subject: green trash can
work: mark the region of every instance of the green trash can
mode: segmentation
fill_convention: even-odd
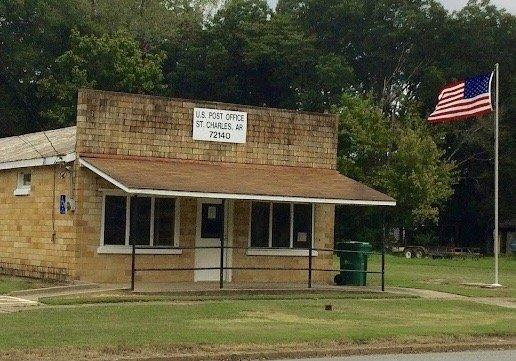
[[[350,270],[367,271],[367,263],[368,255],[372,250],[371,244],[363,242],[337,242],[337,250],[352,251],[350,252],[336,252],[340,259],[340,269],[345,271],[339,271],[341,272],[334,277],[335,284],[344,285],[366,286],[366,282],[367,274],[363,272],[353,272]]]

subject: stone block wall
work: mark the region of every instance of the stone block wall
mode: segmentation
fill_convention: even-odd
[[[112,189],[111,185],[84,167],[78,168],[77,199],[81,206],[77,213],[78,267],[77,276],[84,281],[107,283],[129,283],[131,274],[131,254],[98,254],[97,249],[100,244],[102,209],[102,189]],[[306,268],[308,264],[308,257],[247,256],[244,249],[232,249],[232,266],[237,267],[254,267],[259,266],[301,268]],[[300,283],[307,282],[307,271],[260,271],[232,270],[232,281],[238,283],[258,283],[273,282],[284,283],[293,282]],[[180,198],[180,225],[179,248],[195,247],[196,242],[197,208],[198,198]],[[195,267],[195,249],[183,249],[181,255],[137,255],[136,268],[170,268]],[[333,248],[334,205],[315,205],[315,246],[323,248]],[[249,222],[251,202],[235,200],[233,206],[233,223],[229,242],[236,246],[247,247],[249,243]],[[163,282],[194,282],[194,271],[167,271],[165,272],[142,272],[137,274],[136,282],[158,283]],[[331,252],[319,252],[318,256],[313,258],[313,268],[332,268],[332,257]],[[334,274],[330,272],[313,272],[313,281],[319,283],[330,283]]]
[[[28,169],[2,170],[0,176],[0,273],[23,276],[53,279],[62,281],[74,279],[76,271],[76,236],[74,224],[75,218],[73,211],[63,215],[59,213],[59,198],[61,194],[71,196],[70,174],[63,166],[43,166],[30,168],[32,181],[30,196],[14,196],[13,192],[17,186],[18,173]],[[54,221],[51,220],[54,213]]]
[[[89,90],[81,90],[78,97],[77,116],[77,154],[103,154],[127,156],[168,158],[205,161],[312,167],[336,169],[337,147],[337,117],[333,115],[311,113],[210,102],[163,98],[159,97]],[[192,124],[194,107],[200,107],[244,111],[248,113],[247,143],[243,144],[220,143],[192,140]]]
[[[308,269],[308,257],[300,256],[252,256],[246,255],[246,249],[234,249],[233,264],[236,267],[278,267],[304,269]],[[235,282],[247,283],[258,282],[287,283],[291,282],[298,283],[308,283],[308,271],[291,270],[287,271],[279,270],[235,270],[232,277]],[[333,248],[334,205],[316,204],[315,211],[314,248]],[[240,247],[249,247],[249,234],[251,201],[235,201],[234,214],[234,222],[233,245]],[[318,252],[318,255],[313,257],[312,268],[317,269],[332,269],[333,252]],[[313,282],[326,284],[331,283],[334,275],[332,272],[315,271],[311,274]]]
[[[78,251],[78,278],[85,281],[105,283],[129,283],[131,275],[131,254],[97,254],[97,249],[100,245],[101,234],[102,208],[103,195],[101,189],[110,189],[114,187],[87,169],[80,166],[78,171],[77,198],[81,205],[77,213]],[[182,255],[137,255],[136,268],[194,267],[194,250],[183,250]],[[196,208],[197,204],[195,199],[187,198],[181,198],[180,203],[180,246],[191,247],[195,245]],[[136,274],[136,282],[193,282],[193,272],[188,271],[174,272],[142,272]]]

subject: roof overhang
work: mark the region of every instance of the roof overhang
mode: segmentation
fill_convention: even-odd
[[[340,174],[336,170],[299,168],[282,166],[255,166],[232,163],[189,162],[183,161],[167,160],[79,157],[80,164],[128,194],[163,196],[250,200],[288,202],[354,205],[396,206],[396,201],[390,197]]]
[[[19,160],[7,162],[0,163],[0,170],[21,168],[42,166],[58,164],[59,163],[67,163],[75,161],[76,157],[75,151],[68,154],[60,156],[53,156],[36,158],[23,160]]]

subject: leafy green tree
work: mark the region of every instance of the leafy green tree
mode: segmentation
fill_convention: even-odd
[[[143,54],[137,42],[129,35],[120,31],[112,35],[104,35],[99,37],[87,35],[82,37],[78,32],[72,32],[71,48],[56,59],[51,75],[43,79],[39,83],[41,96],[47,106],[42,109],[41,116],[51,124],[62,126],[74,123],[77,90],[82,87],[87,87],[97,89],[138,93],[160,93],[163,88],[163,76],[161,68],[165,55],[160,52],[153,54]]]
[[[394,121],[385,115],[380,107],[370,98],[363,98],[351,95],[343,95],[342,104],[339,110],[340,117],[339,148],[338,158],[340,171],[344,174],[385,192],[397,200],[397,207],[391,214],[392,225],[410,229],[437,222],[440,206],[453,194],[452,187],[455,181],[455,165],[444,158],[444,152],[438,148],[424,121],[416,114],[407,115]]]
[[[172,95],[199,97],[239,103],[312,110],[325,110],[336,104],[343,90],[349,88],[353,74],[351,67],[339,55],[320,53],[313,36],[308,36],[290,15],[273,13],[265,0],[230,0],[208,21],[205,31],[192,38],[187,37],[187,41],[178,46],[174,46],[170,59],[167,63],[165,72]]]
[[[202,28],[204,15],[215,1],[209,0],[68,0],[1,0],[0,8],[0,136],[5,136],[44,129],[58,125],[54,122],[48,123],[50,117],[42,117],[49,105],[43,90],[38,89],[41,80],[54,76],[57,80],[60,76],[51,74],[56,68],[54,63],[57,58],[70,49],[71,32],[75,29],[84,35],[94,35],[98,37],[107,34],[112,35],[119,31],[125,31],[137,40],[140,49],[145,53],[154,54],[169,43],[180,44],[183,35],[196,28]]]
[[[279,0],[277,11],[288,15],[310,36],[315,37],[317,45],[323,53],[335,53],[344,58],[351,67],[355,76],[353,88],[363,93],[370,92],[383,110],[393,119],[406,116],[414,111],[414,103],[421,117],[425,117],[435,105],[437,93],[442,86],[454,80],[491,71],[496,62],[500,62],[502,83],[501,93],[502,127],[500,155],[501,185],[500,203],[502,219],[514,218],[516,203],[514,199],[515,148],[513,139],[516,132],[513,120],[516,113],[514,85],[516,60],[515,35],[516,17],[494,6],[487,0],[471,0],[461,11],[449,13],[437,2],[432,0],[404,1],[331,0],[322,2],[314,0]],[[456,193],[443,208],[441,219],[444,227],[451,227],[458,230],[459,242],[481,242],[490,236],[492,230],[493,184],[492,117],[485,117],[479,121],[469,121],[434,127],[431,131],[440,149],[444,149],[446,160],[456,162],[459,172],[459,183],[455,185]],[[457,233],[452,236],[457,241]]]
[[[94,30],[97,35],[106,33],[113,34],[120,31],[128,32],[138,41],[143,51],[151,51],[169,42],[181,41],[182,36],[185,32],[203,22],[204,13],[218,1],[215,0],[98,0],[90,0],[85,15],[94,23]]]
[[[37,82],[46,75],[55,58],[67,50],[69,46],[69,36],[72,28],[83,30],[88,28],[87,21],[82,17],[84,8],[79,4],[72,1],[48,0],[2,0],[0,4],[0,137],[26,132],[30,132],[48,128],[47,124],[39,117],[39,101],[36,90]]]
[[[447,13],[439,3],[433,0],[402,1],[378,0],[373,1],[363,0],[331,0],[327,1],[307,0],[302,1],[280,0],[278,4],[278,12],[294,13],[294,18],[298,20],[305,31],[316,38],[318,47],[323,51],[337,54],[343,57],[347,63],[351,65],[356,76],[355,88],[368,92],[373,92],[376,97],[382,95],[386,87],[395,84],[402,88],[411,78],[416,67],[420,65],[421,58],[416,57],[417,49],[423,48],[431,52],[440,47],[442,38],[438,30],[446,19]]]

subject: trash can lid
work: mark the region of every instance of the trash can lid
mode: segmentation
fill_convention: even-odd
[[[372,250],[372,246],[370,243],[364,242],[351,241],[347,241],[345,242],[337,242],[337,249],[345,250],[360,251],[369,252]]]

